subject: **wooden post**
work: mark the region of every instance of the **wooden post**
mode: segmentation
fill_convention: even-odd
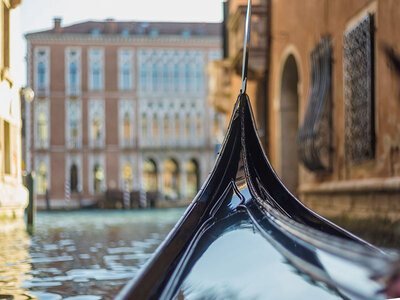
[[[26,181],[26,185],[29,193],[29,200],[27,210],[27,218],[28,228],[31,227],[31,229],[34,225],[36,212],[36,200],[34,188],[34,172],[32,172],[27,175]]]

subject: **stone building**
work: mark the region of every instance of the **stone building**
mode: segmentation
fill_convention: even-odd
[[[214,132],[224,127],[224,118],[206,104],[207,87],[206,64],[221,57],[221,25],[214,23],[184,23],[118,22],[111,19],[99,22],[90,21],[62,27],[61,19],[55,17],[53,29],[27,34],[28,52],[28,81],[35,91],[35,100],[24,116],[31,129],[27,134],[27,168],[36,170],[39,205],[43,205],[46,193],[52,207],[76,206],[101,199],[107,190],[131,191],[143,188],[148,192],[158,192],[160,199],[175,201],[191,199],[208,174],[215,156]]]
[[[12,55],[15,49],[18,45],[13,44],[13,37],[18,34],[15,30],[15,24],[18,20],[15,15],[22,0],[14,0],[8,1],[2,0],[0,3],[0,92],[1,99],[0,104],[0,218],[4,216],[11,217],[22,216],[27,202],[27,191],[22,185],[21,162],[21,125],[20,104],[20,83],[16,79],[17,75],[13,63],[15,60]]]
[[[396,1],[377,0],[327,1],[311,0],[253,0],[253,7],[250,58],[250,83],[249,95],[252,101],[261,137],[272,165],[289,190],[300,198],[307,205],[326,216],[349,214],[363,217],[372,214],[392,218],[399,217],[400,173],[400,94],[399,90],[400,48],[400,7]],[[231,0],[227,2],[225,21],[227,51],[223,60],[212,63],[209,68],[215,70],[211,79],[214,89],[210,91],[211,102],[216,102],[213,96],[225,90],[239,91],[240,85],[240,74],[237,69],[238,59],[242,51],[243,31],[246,0]],[[236,95],[223,94],[215,107],[230,115]],[[230,89],[217,83],[224,80],[230,84]]]

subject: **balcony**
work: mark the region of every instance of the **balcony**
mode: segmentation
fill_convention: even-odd
[[[44,86],[40,86],[38,85],[35,91],[35,96],[40,97],[44,97],[48,96],[48,87],[43,85]]]

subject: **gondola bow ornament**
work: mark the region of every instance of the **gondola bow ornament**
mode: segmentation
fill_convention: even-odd
[[[250,102],[246,91],[250,33],[251,0],[248,0],[243,55],[242,86],[231,117],[227,132],[214,166],[207,179],[181,218],[136,277],[129,282],[118,295],[116,299],[225,299],[229,298],[254,299],[335,299],[339,298],[376,299],[385,298],[388,291],[396,291],[396,269],[398,258],[397,254],[388,254],[320,216],[305,206],[289,192],[273,170],[263,150],[257,132]]]

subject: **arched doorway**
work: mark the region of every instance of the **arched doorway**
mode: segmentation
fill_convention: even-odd
[[[164,170],[163,174],[164,182],[164,194],[166,199],[169,200],[178,200],[179,198],[179,181],[180,183],[179,168],[178,163],[173,159],[169,158],[164,161]]]
[[[78,169],[76,164],[73,164],[70,168],[70,191],[73,192],[78,192]]]
[[[281,169],[281,179],[286,186],[293,194],[297,194],[298,182],[298,151],[297,147],[298,119],[298,104],[299,100],[298,93],[298,84],[299,80],[298,69],[294,55],[289,55],[285,62],[282,74],[281,87],[280,111],[281,115]]]
[[[189,198],[193,198],[196,194],[199,189],[199,169],[197,161],[194,159],[192,159],[186,162],[187,187],[186,185],[186,196]]]
[[[143,168],[143,186],[145,191],[148,192],[156,192],[158,188],[157,173],[157,166],[154,160],[150,159],[148,159],[144,161]]]

